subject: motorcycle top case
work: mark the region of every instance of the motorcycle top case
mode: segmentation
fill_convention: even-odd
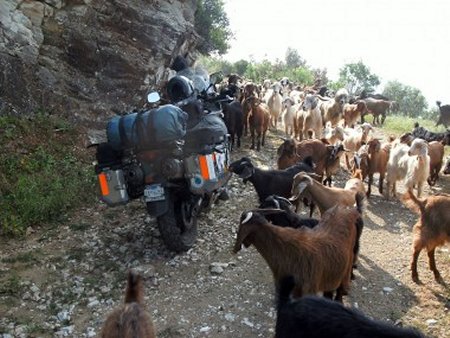
[[[123,116],[118,116],[111,119],[108,123],[106,130],[108,142],[114,150],[120,150],[133,148],[144,149],[155,149],[161,147],[164,143],[181,139],[186,135],[186,127],[188,114],[178,107],[173,105],[168,104],[148,111],[133,113]]]
[[[223,120],[219,115],[215,114],[208,114],[203,116],[197,124],[193,128],[188,129],[185,138],[185,144],[187,149],[194,150],[201,150],[217,144],[224,143],[227,139],[227,128]]]

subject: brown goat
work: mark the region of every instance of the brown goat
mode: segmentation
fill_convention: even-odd
[[[304,172],[300,172],[294,176],[291,194],[292,195],[291,200],[296,201],[302,194],[306,194],[306,197],[312,200],[319,208],[322,215],[329,209],[336,205],[353,206],[356,202],[356,196],[361,185],[362,181],[361,182],[349,184],[348,188],[327,187],[312,179],[311,176]],[[351,179],[352,181],[359,179]]]
[[[372,114],[373,118],[373,122],[372,123],[373,125],[378,124],[380,124],[380,114],[381,116],[381,124],[383,124],[386,118],[387,111],[391,108],[391,101],[384,100],[380,99],[380,100],[372,98],[367,98],[363,100],[366,104],[366,108],[365,112],[361,114],[361,123],[364,123],[364,116],[368,114]]]
[[[293,296],[300,297],[304,295],[337,290],[336,300],[342,301],[342,295],[348,294],[350,286],[352,266],[354,261],[354,249],[357,233],[357,224],[360,220],[360,215],[356,209],[337,206],[324,214],[318,225],[313,229],[303,227],[298,229],[284,228],[270,224],[263,216],[256,212],[249,212],[242,215],[237,237],[234,247],[234,253],[240,251],[242,244],[247,247],[253,244],[266,261],[272,271],[277,289],[283,277],[290,275],[294,276],[296,285],[293,291]]]
[[[371,193],[371,188],[373,181],[373,176],[375,173],[379,173],[379,179],[378,190],[381,195],[383,192],[383,183],[386,172],[388,160],[389,160],[390,149],[391,145],[388,143],[382,145],[378,139],[374,139],[368,142],[368,151],[367,149],[368,157],[368,174],[367,172],[368,180],[368,184],[367,197],[370,197]]]
[[[316,165],[314,172],[322,178],[326,166],[327,154],[327,144],[320,140],[315,139],[313,140],[306,140],[298,142],[293,139],[286,139],[279,147],[277,151],[278,159],[277,161],[278,169],[284,169],[293,165],[311,155],[314,164]]]
[[[403,197],[403,201],[405,205],[420,216],[417,222],[414,226],[413,234],[413,253],[411,263],[412,278],[414,282],[419,283],[419,279],[417,269],[417,262],[419,254],[423,248],[427,249],[429,261],[429,267],[434,273],[435,280],[440,283],[444,282],[436,266],[435,259],[435,248],[444,244],[450,241],[450,194],[442,194],[428,197],[425,199],[417,199],[409,189]]]
[[[444,146],[441,142],[433,141],[428,143],[428,153],[430,157],[430,172],[429,177],[427,181],[430,186],[434,186],[439,178],[439,173],[441,169],[443,164],[444,150]]]
[[[250,149],[255,149],[255,132],[256,134],[256,148],[259,152],[261,145],[264,146],[265,142],[265,135],[268,129],[270,120],[270,114],[268,109],[266,105],[261,102],[257,97],[251,96],[244,101],[244,107],[246,104],[250,104],[251,108],[248,118],[248,122],[250,130],[252,142]]]
[[[149,314],[145,311],[144,304],[144,294],[142,277],[131,271],[128,274],[128,278],[124,304],[112,312],[108,317],[103,326],[101,334],[101,338],[154,338],[156,337],[153,324]]]
[[[366,107],[366,103],[363,101],[359,100],[352,104],[345,104],[343,108],[344,127],[351,127],[353,128],[362,115],[365,114],[367,108]]]

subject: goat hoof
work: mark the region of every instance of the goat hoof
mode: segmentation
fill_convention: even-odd
[[[445,285],[445,281],[444,280],[441,276],[439,272],[435,273],[434,274],[434,275],[436,282],[442,285]]]
[[[417,275],[412,275],[412,279],[414,283],[421,285],[422,284]]]

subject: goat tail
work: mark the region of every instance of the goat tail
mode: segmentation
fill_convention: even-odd
[[[407,189],[409,190],[402,196],[402,201],[406,207],[417,214],[421,214],[424,212],[426,201],[419,200],[413,193],[411,189]]]
[[[278,291],[278,312],[281,309],[290,302],[290,297],[291,293],[295,286],[295,280],[293,276],[289,275],[284,277],[280,280]]]
[[[142,277],[138,274],[131,270],[128,273],[127,285],[125,293],[125,304],[135,302],[142,305],[143,303],[144,298],[143,291],[143,284]]]

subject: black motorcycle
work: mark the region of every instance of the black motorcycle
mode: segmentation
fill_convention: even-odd
[[[96,167],[101,193],[101,198],[109,207],[128,203],[130,199],[142,198],[147,206],[148,213],[156,218],[163,241],[169,249],[177,252],[186,251],[192,247],[197,237],[197,217],[202,210],[209,210],[212,204],[220,197],[226,197],[226,185],[231,175],[227,169],[230,162],[230,142],[226,127],[217,108],[217,102],[224,99],[214,92],[213,85],[221,79],[212,75],[210,82],[207,75],[189,68],[180,72],[168,82],[166,90],[169,103],[152,109],[115,117],[108,122],[106,132],[108,141],[97,146],[97,162]],[[160,99],[159,94],[154,92],[148,95],[149,102],[154,104]]]

